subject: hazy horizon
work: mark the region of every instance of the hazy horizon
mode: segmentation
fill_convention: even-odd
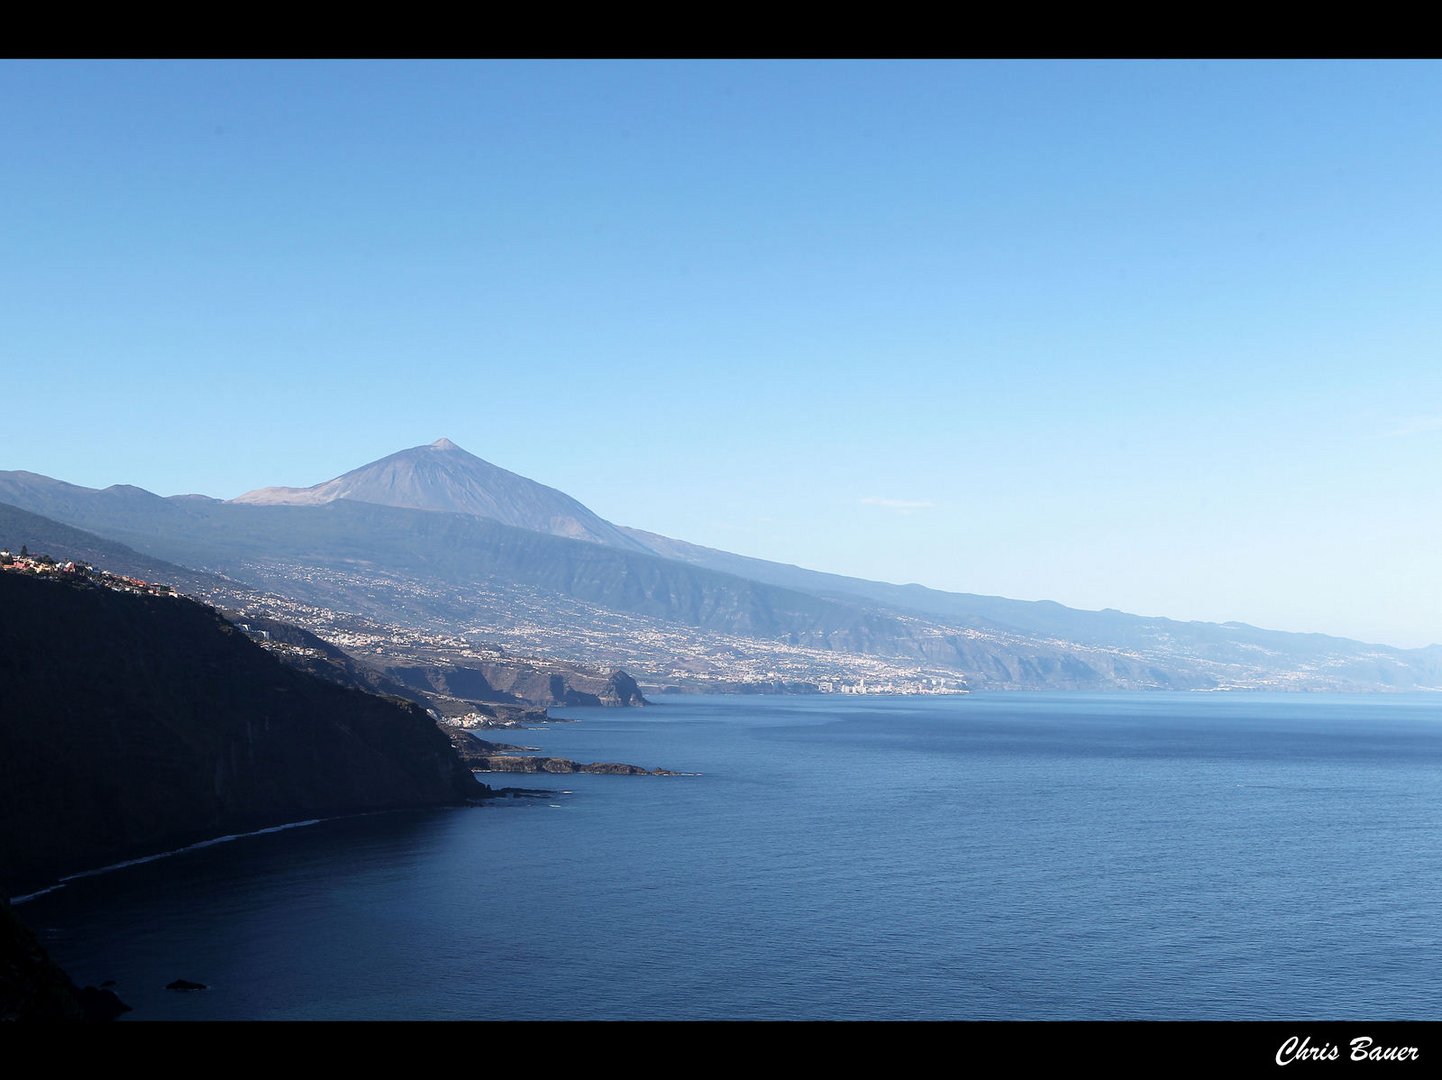
[[[1434,297],[1442,280],[1442,149],[1431,136],[1442,68],[1433,63],[484,63],[0,63],[0,126],[12,151],[0,165],[7,398],[0,464],[95,488],[117,483],[226,498],[263,486],[312,486],[396,451],[447,437],[487,461],[567,493],[609,521],[724,550],[856,577],[1188,620],[1228,621],[1412,647],[1442,641],[1441,502],[1442,396]]]

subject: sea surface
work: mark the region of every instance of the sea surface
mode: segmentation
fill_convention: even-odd
[[[1442,697],[1151,693],[1145,694],[978,694],[965,697],[660,697],[653,708],[552,710],[576,722],[493,736],[578,760],[620,761],[699,773],[686,777],[486,776],[487,782],[554,788],[552,795],[473,808],[367,815],[243,838],[70,883],[17,909],[79,983],[116,979],[132,1019],[841,1018],[1012,1019],[1442,1019]],[[165,992],[177,977],[210,984],[204,993]]]

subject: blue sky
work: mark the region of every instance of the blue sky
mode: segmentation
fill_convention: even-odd
[[[1328,632],[1409,646],[1441,640],[1442,430],[1442,67],[1429,63],[10,63],[0,64],[0,359],[7,369],[0,463],[95,487],[116,483],[229,497],[259,485],[316,483],[397,449],[447,436],[481,457],[571,493],[609,519],[712,546],[864,577],[1136,612]]]

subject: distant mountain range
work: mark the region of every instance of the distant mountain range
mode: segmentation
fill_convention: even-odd
[[[124,484],[97,491],[26,472],[0,472],[0,501],[129,547],[137,557],[166,560],[193,573],[214,573],[310,605],[431,632],[491,638],[538,655],[628,669],[649,685],[925,690],[957,689],[1249,688],[1355,690],[1442,688],[1442,645],[1409,651],[1321,635],[1268,631],[1237,623],[1184,622],[866,581],[755,559],[615,525],[563,493],[496,467],[444,439],[394,454],[311,488],[263,488],[227,502],[200,496],[162,497]]]

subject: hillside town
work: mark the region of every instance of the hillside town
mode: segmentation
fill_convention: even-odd
[[[113,573],[80,561],[59,561],[46,554],[32,555],[23,544],[19,554],[0,549],[0,571],[58,578],[123,592],[156,596],[175,597],[179,595],[172,586]]]

